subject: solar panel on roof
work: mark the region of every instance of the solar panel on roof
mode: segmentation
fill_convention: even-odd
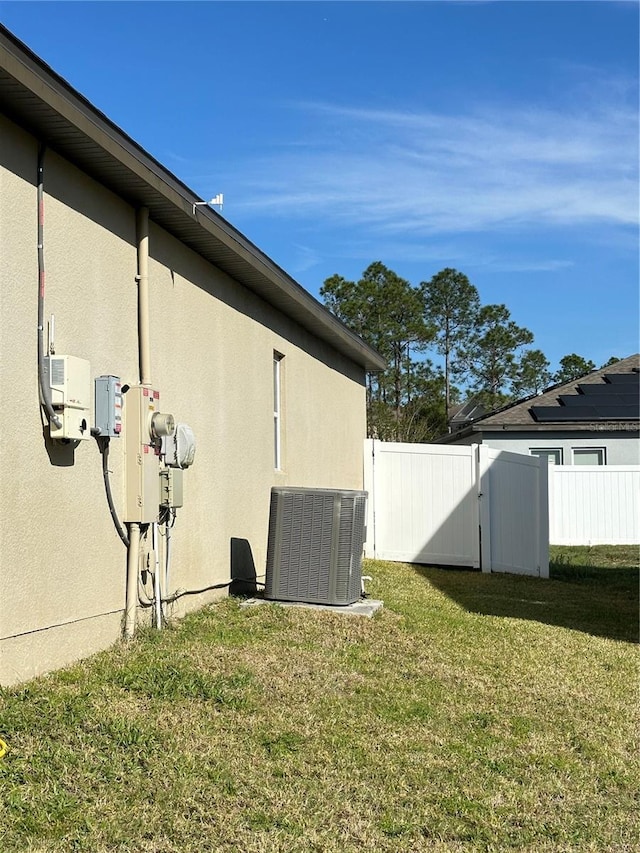
[[[586,405],[591,406],[595,406],[599,408],[614,405],[638,405],[640,401],[640,397],[637,389],[627,389],[632,393],[617,393],[594,395],[596,394],[584,395],[562,395],[558,398],[561,405],[569,407],[582,406]]]
[[[529,410],[536,421],[549,423],[568,422],[618,420],[639,420],[639,411],[637,405],[616,404],[597,406],[586,405],[578,406],[534,406]]]
[[[452,418],[450,423],[466,422],[482,416],[486,413],[486,409],[476,401],[472,400],[461,406]]]
[[[635,384],[637,386],[640,380],[639,374],[636,372],[631,373],[611,374],[606,374],[604,378],[607,383],[618,385],[631,385]]]
[[[581,384],[577,386],[579,394],[589,397],[593,395],[598,396],[610,394],[621,395],[636,394],[640,393],[640,383],[637,382],[633,383],[613,383],[607,384],[603,383],[593,384]]]

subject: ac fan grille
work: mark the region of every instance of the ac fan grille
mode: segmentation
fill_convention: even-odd
[[[265,597],[270,599],[344,605],[357,601],[361,595],[361,564],[367,497],[365,492],[274,488],[271,497]]]

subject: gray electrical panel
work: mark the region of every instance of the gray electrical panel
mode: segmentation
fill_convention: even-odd
[[[97,433],[100,437],[119,437],[122,431],[122,385],[119,377],[111,375],[103,375],[95,378],[95,413],[94,422]]]

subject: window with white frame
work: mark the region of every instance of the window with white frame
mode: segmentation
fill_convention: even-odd
[[[282,470],[282,364],[284,356],[274,350],[273,357],[273,413],[274,435],[274,468],[277,470]]]
[[[530,455],[539,457],[546,458],[549,464],[561,465],[563,460],[562,448],[529,448]]]
[[[572,448],[573,465],[594,465],[598,466],[606,464],[606,459],[605,448],[590,448],[587,447],[583,448]]]

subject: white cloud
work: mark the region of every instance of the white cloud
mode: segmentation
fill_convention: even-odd
[[[403,263],[416,264],[434,264],[441,268],[447,266],[461,266],[470,271],[477,271],[503,273],[524,273],[559,272],[573,268],[575,264],[574,260],[546,257],[543,249],[541,255],[534,257],[513,251],[497,252],[493,249],[483,249],[475,244],[465,245],[464,241],[436,242],[432,240],[422,241],[404,240],[393,237],[372,241],[365,236],[362,240],[348,240],[340,246],[340,257],[361,261],[364,266],[370,262],[372,258],[401,259]]]
[[[296,243],[292,244],[293,254],[291,265],[291,272],[298,274],[305,272],[318,264],[320,259],[316,250],[308,246]]]
[[[549,259],[539,259],[535,260],[519,259],[502,260],[496,257],[476,260],[476,265],[480,266],[495,272],[518,273],[558,272],[569,269],[575,265],[573,261]]]
[[[242,163],[242,174],[236,177],[234,210],[243,216],[254,213],[313,220],[329,215],[336,225],[365,226],[381,234],[414,236],[545,226],[598,224],[635,225],[638,217],[637,110],[615,103],[570,112],[538,109],[484,109],[463,115],[354,108],[324,104],[297,105],[304,118],[306,145],[284,146],[256,160]]]

